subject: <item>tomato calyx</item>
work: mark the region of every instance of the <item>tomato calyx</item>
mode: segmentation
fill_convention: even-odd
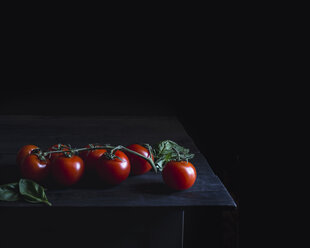
[[[63,149],[72,149],[71,145],[69,144],[64,145],[64,144],[59,143],[51,147],[51,151],[59,151]]]
[[[33,150],[32,149],[31,154],[32,154],[37,156],[40,161],[42,161],[46,162],[47,160],[45,155],[40,148],[37,148]]]
[[[75,155],[75,149],[72,149],[71,145],[70,144],[66,145],[58,144],[57,147],[53,147],[49,150],[51,151],[43,152],[43,156],[45,157],[49,156],[50,158],[51,154],[56,153],[63,153],[64,156],[69,157],[73,157],[71,156]]]
[[[116,158],[120,160],[121,161],[125,161],[114,153],[117,152],[115,151],[122,149],[122,146],[118,145],[120,146],[117,146],[110,150],[110,152],[108,152],[104,153],[105,158],[107,158],[109,160],[114,160]]]
[[[64,156],[70,158],[74,155],[75,155],[75,152],[71,150],[67,151],[65,151],[64,154]]]
[[[113,160],[117,158],[118,159],[121,161],[123,161],[123,159],[116,155],[114,154],[116,153],[110,152],[105,152],[103,156],[109,160]]]

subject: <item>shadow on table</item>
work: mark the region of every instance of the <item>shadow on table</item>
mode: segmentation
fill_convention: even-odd
[[[164,183],[160,182],[148,182],[146,183],[135,184],[134,190],[141,193],[144,193],[158,195],[163,195],[172,194],[176,192],[178,192],[167,187]]]

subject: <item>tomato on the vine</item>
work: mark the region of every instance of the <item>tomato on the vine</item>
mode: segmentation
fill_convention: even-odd
[[[70,149],[71,148],[67,145],[63,144],[56,144],[48,148],[48,151],[61,151],[59,150],[69,151]],[[64,153],[52,153],[48,156],[50,156],[50,160],[52,161],[59,157],[60,156],[64,155]]]
[[[112,158],[108,158],[108,156],[104,155],[102,155],[99,159],[96,164],[96,171],[100,179],[107,184],[114,185],[116,185],[127,179],[130,173],[130,162],[126,154],[120,150],[116,150],[115,153],[114,153],[116,157]]]
[[[107,150],[105,149],[95,149],[93,150],[89,150],[81,151],[79,154],[79,155],[84,161],[86,171],[93,172],[95,171],[96,164],[98,160]],[[85,148],[89,148],[96,147],[98,146],[90,144],[85,147]]]
[[[23,161],[26,157],[26,156],[30,155],[33,150],[38,149],[40,148],[35,145],[33,145],[29,144],[24,146],[19,150],[17,154],[16,161],[18,165],[21,165]]]
[[[190,162],[184,161],[169,161],[165,166],[162,172],[162,176],[165,183],[171,188],[177,190],[184,190],[189,188],[192,187],[195,182],[197,175],[197,173],[195,167]]]
[[[140,175],[145,173],[151,170],[152,168],[151,164],[144,159],[132,153],[128,152],[126,152],[126,154],[128,157],[130,161],[131,167],[131,173],[134,175]],[[140,154],[146,157],[149,157],[150,155],[148,149],[138,144],[130,144],[132,145],[127,146],[127,148]],[[152,154],[152,159],[154,162],[154,158]]]
[[[66,186],[70,186],[78,182],[81,178],[84,172],[84,163],[82,159],[78,156],[76,155],[72,155],[71,157],[66,155],[61,155],[54,159],[51,165],[52,175],[55,181],[62,185]]]
[[[37,182],[43,182],[49,176],[50,170],[50,160],[46,159],[40,159],[38,155],[34,154],[29,154],[31,155],[26,156],[23,161],[20,165],[20,169],[21,177],[33,180]]]

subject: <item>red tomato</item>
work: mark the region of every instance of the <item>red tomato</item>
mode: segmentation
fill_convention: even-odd
[[[149,162],[148,162],[144,159],[136,155],[129,152],[125,152],[128,157],[130,161],[131,169],[131,173],[134,175],[140,175],[145,173],[151,170],[153,168],[152,167]],[[150,157],[148,156],[150,155],[148,149],[138,144],[131,144],[133,145],[129,145],[127,148],[136,152],[146,157]],[[152,160],[154,160],[153,154],[152,156]]]
[[[72,157],[68,157],[64,155],[58,157],[53,161],[51,165],[52,169],[52,175],[55,181],[59,183],[60,185],[69,186],[74,184],[78,182],[82,176],[84,171],[84,163],[82,159],[78,156],[74,155]]]
[[[24,146],[18,151],[16,161],[18,165],[21,165],[26,156],[30,155],[31,153],[34,149],[36,149],[40,148],[34,145],[26,145]]]
[[[53,151],[62,150],[69,151],[70,149],[70,147],[66,145],[62,144],[56,144],[54,145],[49,148],[48,147],[48,151]],[[55,160],[58,157],[64,155],[64,153],[52,153],[48,156],[51,156],[49,157],[51,161]]]
[[[48,177],[50,170],[50,162],[47,158],[46,161],[42,160],[40,160],[38,156],[34,154],[31,154],[24,158],[24,159],[21,165],[20,166],[21,177],[33,180],[37,182],[42,182]]]
[[[96,164],[96,171],[100,179],[104,182],[111,185],[115,185],[120,183],[125,180],[129,176],[130,170],[130,162],[126,154],[119,150],[117,150],[114,154],[120,158],[109,159],[104,155],[102,155]],[[121,158],[122,160],[118,159]]]
[[[182,161],[172,161],[167,163],[162,172],[162,176],[165,183],[171,188],[177,190],[184,190],[189,188],[192,187],[195,182],[197,175],[197,173],[195,167],[190,162]]]
[[[80,152],[79,156],[83,159],[85,164],[85,168],[87,171],[94,172],[95,170],[96,165],[97,161],[107,150],[105,149],[97,149],[93,150],[88,150]],[[91,148],[91,145],[87,145],[86,148]],[[94,147],[96,147],[95,144]]]

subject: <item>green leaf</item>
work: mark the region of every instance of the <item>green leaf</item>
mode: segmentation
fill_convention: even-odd
[[[0,185],[0,200],[3,201],[15,201],[19,199],[19,187],[18,183],[9,183],[11,184]]]
[[[162,171],[166,163],[173,160],[178,161],[182,161],[180,160],[187,161],[193,158],[194,154],[190,153],[190,150],[179,145],[175,142],[170,140],[165,140],[156,145],[153,149],[153,153],[155,157],[155,163],[157,167],[160,171]]]
[[[20,179],[19,184],[19,191],[20,193],[26,201],[33,203],[44,203],[50,206],[52,205],[48,200],[43,187],[31,180],[27,179]]]

